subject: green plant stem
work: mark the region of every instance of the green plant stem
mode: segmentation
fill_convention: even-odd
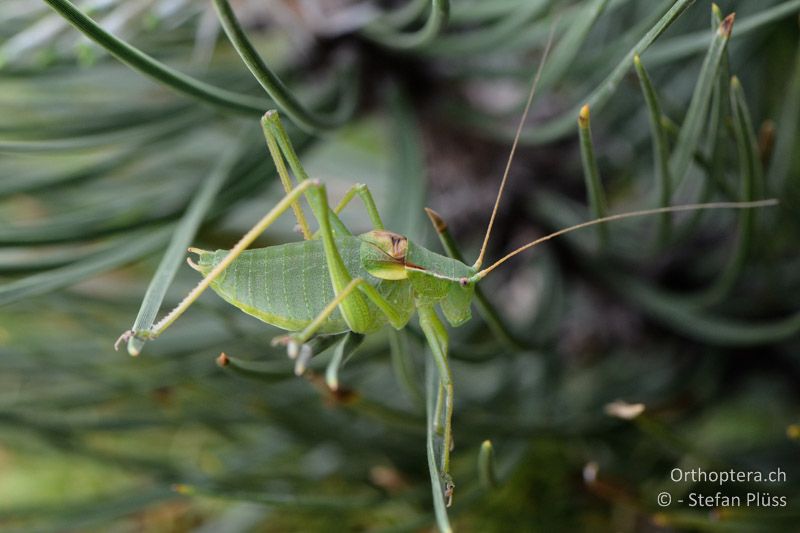
[[[216,359],[218,366],[234,374],[250,379],[271,383],[288,380],[294,377],[291,371],[291,366],[285,358],[277,361],[252,361],[236,358],[223,353]]]
[[[281,110],[300,127],[309,133],[316,133],[338,127],[351,117],[357,101],[357,82],[358,76],[349,69],[342,78],[353,82],[350,87],[343,90],[342,101],[339,110],[329,116],[318,114],[306,108],[291,92],[276,74],[272,72],[252,45],[240,24],[227,0],[214,0],[213,2],[224,30],[242,60],[259,83]]]
[[[744,320],[727,318],[700,312],[692,306],[687,305],[682,297],[666,293],[620,273],[600,273],[598,265],[597,273],[602,275],[620,296],[633,302],[654,319],[697,341],[713,345],[742,348],[769,344],[784,341],[800,334],[800,312],[781,318],[770,320]]]
[[[654,66],[668,63],[701,51],[707,47],[708,35],[705,30],[672,38],[664,41],[652,49],[648,56],[648,64]],[[758,13],[742,19],[737,22],[736,37],[741,37],[766,25],[798,12],[800,8],[800,0],[790,0],[771,7]]]
[[[737,78],[733,77],[730,83],[730,97],[733,116],[733,126],[739,161],[741,179],[740,200],[749,201],[761,196],[763,175],[759,158],[757,142],[741,85]],[[701,294],[695,303],[703,306],[717,303],[730,293],[745,268],[746,262],[754,237],[756,212],[749,211],[739,213],[739,230],[735,248],[730,260],[713,285]]]
[[[447,507],[444,497],[442,486],[442,477],[439,470],[435,447],[434,416],[434,407],[436,392],[439,388],[440,380],[435,378],[434,365],[429,357],[426,366],[427,427],[426,450],[432,491],[435,519],[440,533],[451,533],[452,529],[447,514]]]
[[[673,181],[672,188],[674,192],[682,182],[689,169],[692,158],[698,147],[703,130],[706,124],[709,105],[713,88],[716,82],[718,69],[722,61],[726,47],[733,27],[734,15],[732,14],[723,20],[715,33],[703,62],[699,76],[688,108],[669,162],[670,177]]]
[[[768,171],[766,185],[770,187],[772,191],[782,191],[784,196],[789,195],[792,183],[800,187],[800,174],[796,173],[792,175],[790,171],[793,158],[797,157],[797,134],[800,123],[800,41],[799,39],[791,76],[785,93],[785,97],[781,105],[776,136],[776,141],[772,158]]]
[[[182,73],[162,63],[122,40],[107,32],[68,0],[43,0],[51,7],[86,36],[96,42],[119,60],[159,82],[171,87],[175,90],[217,107],[244,114],[262,113],[272,105],[268,100],[232,92],[213,86]]]
[[[393,11],[384,14],[378,22],[385,23],[398,28],[405,26],[413,22],[423,15],[430,0],[409,0],[407,3]]]
[[[494,450],[491,441],[487,440],[482,443],[479,453],[478,460],[478,470],[481,486],[486,490],[495,489],[498,484],[495,465]]]
[[[420,51],[424,54],[440,57],[462,57],[467,55],[484,53],[488,49],[495,49],[502,46],[528,26],[548,7],[547,1],[539,0],[534,0],[517,9],[509,11],[501,20],[480,27],[468,32],[459,32],[447,35],[443,35]]]
[[[630,68],[634,55],[643,53],[695,0],[678,0],[658,21],[626,54],[610,73],[583,101],[593,109],[597,111],[609,100]],[[574,118],[578,111],[577,109],[573,109],[539,126],[532,132],[523,136],[527,142],[540,143],[552,141],[568,134],[574,126]]]
[[[67,136],[58,138],[41,138],[26,140],[8,140],[0,139],[0,152],[11,153],[39,153],[87,151],[104,148],[111,145],[141,143],[163,137],[166,132],[174,132],[192,127],[208,117],[208,112],[199,112],[195,111],[166,116],[149,122],[125,128],[111,128],[107,131],[93,132],[88,134]]]
[[[271,492],[223,487],[209,484],[203,485],[196,485],[178,484],[173,487],[177,493],[187,495],[199,495],[230,500],[245,501],[282,508],[287,507],[296,507],[310,510],[325,511],[353,508],[363,508],[375,503],[378,498],[372,495],[364,496],[344,496],[329,497],[306,494],[290,494],[285,491],[279,491]]]
[[[574,14],[570,19],[576,22],[569,25],[554,48],[547,66],[542,72],[541,88],[547,88],[560,81],[578,55],[590,31],[607,6],[609,0],[595,0],[591,2],[585,2],[580,12]]]
[[[164,245],[172,232],[172,224],[158,229],[146,230],[147,234],[140,234],[134,237],[129,235],[124,238],[116,245],[103,250],[74,263],[58,268],[23,278],[4,285],[0,288],[0,305],[6,304],[65,287],[91,276],[110,270],[154,252]]]
[[[388,158],[390,177],[387,187],[386,198],[393,199],[386,207],[386,220],[394,231],[404,235],[420,235],[424,222],[422,213],[426,194],[426,180],[425,155],[422,145],[420,127],[409,97],[399,84],[392,81],[387,90],[387,98],[391,117],[390,134],[391,150]]]
[[[700,150],[699,147],[692,153],[692,161],[707,174],[708,180],[706,180],[708,190],[714,189],[728,199],[735,199],[737,195],[734,188],[724,181],[723,176],[715,174],[714,161],[709,161]],[[662,114],[661,119],[661,124],[663,129],[669,140],[673,142],[677,140],[680,129],[678,125],[667,116]],[[726,78],[725,85],[727,87],[728,80]],[[723,96],[721,100],[726,100]],[[716,93],[717,88],[713,89]],[[714,103],[712,95],[712,104]],[[704,194],[700,197],[706,197]]]
[[[738,199],[742,201],[751,201],[761,196],[763,177],[758,151],[758,147],[749,113],[738,78],[733,77],[728,91],[733,118],[733,129],[736,142],[741,182]],[[755,228],[755,212],[740,212],[739,217],[739,227],[734,249],[729,261],[713,283],[706,289],[686,299],[689,304],[698,307],[706,307],[719,302],[729,294],[745,268],[749,252],[752,245]]]
[[[729,122],[730,108],[729,104],[730,100],[728,96],[730,79],[729,70],[729,55],[727,51],[723,55],[721,63],[718,69],[717,79],[712,90],[709,122],[706,135],[709,163],[703,166],[707,169],[707,175],[709,179],[709,185],[713,185],[716,189],[732,198],[737,197],[726,180],[725,171],[726,156],[729,145],[725,125]],[[722,23],[723,19],[720,9],[716,4],[712,4],[712,15],[711,19],[712,29],[717,27]],[[697,159],[697,152],[695,152],[695,162]]]
[[[347,360],[351,357],[353,353],[360,345],[364,341],[364,336],[353,332],[347,332],[336,347],[330,362],[326,367],[325,378],[327,386],[333,391],[339,390],[339,371]]]
[[[156,145],[163,146],[163,142],[167,141],[187,128],[193,127],[208,118],[206,113],[193,113],[182,120],[159,121],[145,129],[123,130],[130,135],[121,135],[115,139],[121,146],[114,154],[103,156],[89,165],[73,171],[65,171],[61,168],[37,175],[26,174],[5,176],[0,183],[0,198],[6,196],[22,192],[28,193],[45,189],[50,191],[85,180],[100,178],[115,169],[140,158],[143,150]],[[77,150],[103,148],[108,138],[115,138],[112,133],[104,136],[91,135],[91,139],[84,138],[78,144]],[[52,146],[52,140],[23,141],[27,151],[48,151],[40,143]],[[70,139],[56,140],[57,146],[65,147]],[[0,152],[4,142],[0,141]]]
[[[407,33],[399,32],[391,25],[378,21],[364,28],[361,33],[366,37],[388,48],[403,50],[409,50],[422,47],[436,39],[446,26],[449,17],[450,5],[449,0],[431,0],[430,12],[424,26],[415,32]]]
[[[578,120],[580,143],[582,166],[589,203],[593,219],[605,217],[607,211],[605,195],[600,179],[592,141],[590,125],[590,111],[589,106],[585,104],[580,111]],[[607,225],[598,225],[597,230],[602,248],[606,246],[609,234]]]
[[[637,54],[634,58],[634,65],[637,73],[648,110],[650,123],[652,146],[654,161],[654,173],[658,189],[658,207],[666,207],[670,202],[671,192],[669,170],[668,166],[669,152],[667,137],[662,124],[661,118],[662,114],[657,95],[649,77]],[[669,238],[671,222],[671,216],[665,212],[659,219],[657,232],[659,246],[664,246]]]
[[[227,152],[209,175],[192,200],[184,215],[176,227],[171,240],[145,294],[133,326],[133,331],[148,330],[152,327],[167,291],[186,254],[186,251],[224,182],[228,177],[233,166],[241,154],[242,149],[239,143],[235,143],[232,149]],[[144,341],[132,337],[130,342],[135,345],[135,351],[141,351]]]
[[[408,344],[408,336],[406,330],[395,330],[391,327],[388,333],[389,337],[390,351],[392,366],[396,379],[398,383],[412,402],[421,407],[424,403],[422,387],[419,384],[419,379],[414,370],[412,357]]]

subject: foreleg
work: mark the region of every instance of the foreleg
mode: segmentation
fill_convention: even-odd
[[[391,325],[398,329],[404,326],[407,320],[407,314],[382,297],[378,291],[362,278],[354,278],[347,284],[303,330],[298,333],[278,337],[273,340],[273,344],[285,344],[290,358],[297,359],[295,373],[302,374],[306,364],[312,355],[307,343],[316,333],[337,308],[354,296],[353,292],[358,289],[384,313]]]

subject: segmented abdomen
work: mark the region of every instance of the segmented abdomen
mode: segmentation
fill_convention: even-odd
[[[299,331],[314,319],[335,296],[328,271],[322,243],[319,239],[257,249],[245,250],[211,285],[212,289],[228,302],[263,321],[289,331]],[[360,254],[360,240],[355,237],[336,238],[340,254],[351,276],[364,278],[371,283],[378,283],[361,267]],[[201,253],[198,265],[204,275],[226,256],[227,250]],[[334,333],[349,330],[338,308],[318,332],[322,333]]]

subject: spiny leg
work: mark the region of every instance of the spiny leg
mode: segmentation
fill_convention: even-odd
[[[294,186],[284,161],[284,157],[288,162],[297,178],[300,182],[310,179],[305,171],[282,124],[278,112],[270,109],[261,119],[262,130],[269,150],[282,184],[287,193]],[[302,233],[306,240],[314,238],[310,230],[299,201],[293,204],[292,208]],[[334,233],[338,235],[351,235],[350,231],[341,222],[337,216],[333,215],[330,218]],[[312,206],[315,216],[318,220],[321,212]],[[311,203],[311,199],[306,195],[307,200]]]
[[[371,193],[367,185],[359,183],[356,183],[347,191],[342,199],[333,211],[338,215],[344,208],[357,194],[363,202],[374,229],[379,230],[383,230],[384,226]]]
[[[263,131],[273,157],[276,161],[280,160],[282,165],[281,153],[289,165],[296,178],[301,182],[310,179],[301,163],[283,126],[277,110],[269,110],[262,118],[261,122]],[[310,192],[305,195],[316,219],[320,222],[320,231],[322,226],[322,212],[328,212],[326,223],[332,226],[333,233],[337,235],[353,235],[327,206],[323,209],[319,200],[314,198]],[[284,173],[288,180],[288,172]]]
[[[438,317],[432,305],[418,306],[419,322],[425,336],[438,369],[440,380],[440,390],[444,390],[444,425],[441,464],[441,470],[445,488],[445,492],[449,499],[452,495],[454,485],[449,474],[450,458],[450,453],[452,442],[453,386],[449,365],[447,360],[448,338],[447,330]],[[441,407],[437,407],[437,412],[441,412]],[[435,419],[434,424],[439,423]]]
[[[310,357],[313,355],[306,344],[336,309],[351,296],[354,290],[358,289],[384,313],[392,326],[399,330],[405,325],[406,319],[405,315],[398,311],[397,307],[386,300],[378,291],[362,278],[353,278],[325,307],[303,330],[298,333],[273,338],[273,344],[285,344],[290,358],[298,360],[294,372],[299,375],[303,373]]]
[[[128,340],[134,337],[143,340],[148,340],[156,338],[187,310],[222,272],[248,247],[284,212],[309,189],[318,189],[322,187],[317,180],[306,180],[297,186],[271,209],[259,222],[255,224],[197,286],[168,314],[160,321],[148,330],[140,331],[129,331],[123,334],[117,342],[115,348],[121,341]],[[138,355],[138,352],[132,353],[130,355]]]
[[[293,183],[287,169],[279,150],[278,144],[271,130],[267,124],[269,111],[261,120],[262,130],[266,140],[267,146],[279,177],[284,189],[287,194],[293,189]],[[293,203],[291,206],[303,236],[306,240],[311,239],[311,232],[299,201]]]
[[[348,189],[339,204],[332,210],[331,219],[334,222],[338,221],[340,225],[342,223],[338,218],[338,214],[349,204],[356,195],[360,197],[365,207],[374,229],[379,230],[383,230],[384,226],[369,188],[365,184],[357,183]],[[316,239],[319,235],[319,231],[312,236]],[[336,232],[336,227],[333,231]]]
[[[317,331],[337,308],[356,288],[363,279],[359,278],[355,278],[340,292],[325,307],[303,330],[298,333],[275,337],[272,341],[273,346],[281,344],[287,346],[287,352],[290,359],[296,359],[294,373],[299,376],[304,373],[307,364],[313,354],[309,345],[306,344]]]
[[[336,244],[332,222],[339,219],[329,208],[325,187],[321,186],[307,190],[306,197],[320,226],[319,231],[323,245],[327,267],[335,294],[339,294],[353,280],[343,261]],[[309,178],[292,146],[290,141],[284,130],[277,112],[272,111],[265,114],[263,123],[269,134],[277,143],[282,153],[296,177],[302,182]],[[349,296],[340,302],[339,307],[345,321],[352,331],[358,332],[366,330],[371,322],[369,306],[361,294],[352,292]]]
[[[276,110],[269,110],[262,118],[261,122],[263,131],[268,144],[273,146],[270,150],[274,159],[281,159],[281,153],[297,179],[301,182],[306,181],[309,177],[298,157]],[[309,191],[305,196],[316,218],[320,223],[321,229],[323,224],[328,225],[328,218],[322,216],[324,212],[330,213],[330,209],[322,206],[319,196]],[[351,233],[345,230],[347,235]]]

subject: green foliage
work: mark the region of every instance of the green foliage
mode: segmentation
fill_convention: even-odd
[[[296,531],[411,531],[447,525],[440,493],[432,492],[426,454],[438,455],[436,434],[426,435],[435,387],[426,386],[432,360],[416,327],[357,338],[319,339],[307,378],[296,378],[283,350],[268,345],[277,332],[208,294],[137,359],[112,351],[113,340],[135,320],[144,328],[178,302],[198,278],[182,261],[187,245],[227,249],[283,195],[257,123],[263,111],[275,106],[295,124],[289,131],[304,166],[338,199],[353,181],[368,183],[388,229],[406,232],[417,242],[463,252],[470,264],[480,242],[532,73],[553,26],[556,38],[500,210],[488,260],[535,236],[597,215],[693,202],[777,197],[781,207],[759,211],[709,212],[616,223],[605,227],[602,249],[594,231],[575,233],[517,258],[477,287],[474,319],[449,333],[456,397],[451,471],[456,487],[448,519],[456,531],[639,530],[662,525],[677,530],[782,529],[793,528],[792,506],[800,500],[800,472],[796,471],[798,350],[800,346],[800,186],[798,1],[726,2],[711,10],[702,2],[501,0],[318,3],[321,15],[300,2],[216,1],[212,3],[177,0],[84,2],[5,0],[0,7],[0,523],[4,530]],[[660,509],[655,495],[717,489],[670,482],[670,469],[788,470],[786,484],[741,484],[730,491],[765,490],[788,497],[788,509],[693,509],[677,504]],[[288,215],[258,241],[264,245],[298,240]],[[618,399],[645,406],[645,413],[629,421],[606,405]],[[348,208],[342,218],[356,232],[370,227],[365,212]],[[579,137],[578,110],[591,106],[592,134]],[[438,233],[425,225],[424,204],[441,213]]]

